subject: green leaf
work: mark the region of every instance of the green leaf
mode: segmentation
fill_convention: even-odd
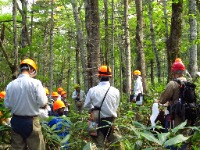
[[[176,133],[178,130],[184,129],[185,125],[186,127],[187,121],[186,121],[180,124],[174,128],[173,127],[172,132]]]
[[[68,136],[64,136],[66,137],[62,139],[61,143],[63,143],[63,144],[67,142],[70,138],[70,134],[66,135]]]
[[[157,138],[156,140],[155,136],[150,132],[141,133],[143,132],[140,133],[141,135],[142,136],[148,140],[152,142],[154,142],[160,145],[162,145],[162,144]]]
[[[83,150],[91,150],[92,145],[91,144],[90,142],[86,144],[83,148]]]
[[[165,142],[164,145],[165,147],[178,144],[179,143],[181,143],[189,139],[191,137],[185,137],[181,134],[177,135],[177,136],[170,139]]]
[[[169,137],[170,133],[169,132],[167,133],[160,133],[162,134],[158,133],[158,138],[159,140],[162,144],[163,146],[163,144],[167,139]]]

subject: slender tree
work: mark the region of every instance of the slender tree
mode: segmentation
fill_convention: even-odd
[[[83,72],[84,84],[85,89],[88,89],[88,85],[87,70],[86,72],[87,68],[87,61],[86,57],[87,53],[86,49],[84,48],[84,44],[85,38],[84,40],[83,30],[81,24],[80,14],[78,10],[77,2],[73,0],[70,1],[73,9],[73,13],[76,27],[77,41],[77,48],[79,49],[80,53],[79,58],[81,55],[81,60],[82,68]]]
[[[196,1],[194,0],[189,0],[189,16],[190,32],[190,38],[189,40],[191,45],[189,50],[190,54],[189,61],[189,70],[191,74],[192,77],[194,77],[196,72],[198,71],[197,60],[197,44],[195,42],[197,38],[197,27],[196,12],[197,14],[196,5]]]
[[[175,59],[175,58],[179,57],[181,41],[182,31],[182,18],[183,4],[183,0],[173,0],[172,3],[172,13],[171,20],[170,35],[167,42],[168,66],[168,80],[172,79],[171,78],[171,65]]]
[[[87,34],[87,42],[88,60],[88,74],[89,88],[97,84],[98,82],[97,76],[96,76],[98,72],[97,69],[100,64],[100,35],[99,28],[100,24],[98,4],[98,0],[85,0],[85,19]]]
[[[130,40],[129,31],[128,16],[128,7],[129,5],[128,0],[124,0],[124,23],[125,39],[125,48],[126,54],[125,52],[126,56],[126,92],[129,96],[130,95],[131,89],[131,64],[130,66],[131,62],[130,64],[131,59],[130,50]]]
[[[50,92],[52,92],[53,84],[53,63],[54,65],[53,61],[54,59],[53,44],[53,40],[54,34],[53,36],[54,22],[54,0],[51,0],[51,15],[50,19],[51,17],[50,22],[50,67],[49,65],[50,69]]]
[[[149,10],[148,12],[150,23],[150,31],[151,35],[152,47],[154,53],[156,60],[155,58],[156,62],[156,66],[157,74],[158,81],[160,84],[161,80],[161,74],[160,70],[161,72],[160,63],[159,56],[156,45],[154,30],[153,24],[153,20],[152,13],[153,13],[152,8],[152,0],[149,0],[148,2],[148,6]],[[151,62],[152,66],[153,65],[152,63],[154,62]]]
[[[136,35],[136,44],[138,56],[138,64],[137,69],[141,70],[142,74],[143,88],[144,92],[146,92],[147,86],[146,81],[146,77],[145,62],[145,58],[143,46],[143,22],[142,5],[142,1],[138,0],[135,0],[136,8],[137,18]]]

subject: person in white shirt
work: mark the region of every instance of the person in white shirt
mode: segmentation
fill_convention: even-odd
[[[119,138],[122,136],[112,127],[113,126],[107,122],[109,122],[113,123],[115,119],[116,117],[117,119],[117,110],[119,105],[120,99],[120,95],[119,90],[112,86],[110,84],[109,80],[112,76],[110,67],[104,65],[100,67],[99,66],[98,72],[99,72],[98,76],[100,81],[98,85],[94,87],[90,88],[87,94],[86,99],[83,107],[91,111],[96,109],[100,109],[100,113],[99,120],[97,123],[99,127],[104,127],[97,130],[97,135],[95,136],[91,136],[98,149],[105,148],[105,140],[107,139],[108,142],[117,142],[114,144],[118,145],[114,148],[117,149],[123,149],[123,146],[121,142],[119,142]],[[101,104],[103,106],[100,108]]]
[[[136,105],[142,105],[143,103],[143,88],[142,81],[141,72],[139,70],[135,70],[133,73],[134,79],[134,88],[133,90],[134,96],[132,101],[136,102]]]
[[[14,80],[9,83],[6,88],[6,95],[4,101],[5,107],[11,110],[12,117],[11,122],[11,129],[12,127],[11,134],[11,149],[20,150],[28,148],[34,150],[45,150],[45,144],[42,133],[38,115],[39,115],[39,111],[40,107],[44,107],[47,103],[47,99],[44,88],[40,80],[34,79],[37,73],[37,66],[35,62],[31,59],[23,59],[20,64],[20,74],[17,79]]]
[[[83,107],[85,100],[86,96],[84,91],[80,89],[80,85],[78,84],[77,83],[74,87],[75,90],[72,94],[72,98],[74,101],[75,107],[75,111],[76,109],[77,113],[82,113],[83,111]]]

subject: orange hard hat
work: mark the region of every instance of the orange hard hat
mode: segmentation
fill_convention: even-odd
[[[27,58],[29,59],[25,59],[20,62],[20,65],[25,64],[30,65],[37,73],[37,66],[35,62],[31,59]]]
[[[179,58],[177,58],[176,57],[175,62],[181,62],[183,61]]]
[[[56,92],[52,92],[51,96],[54,97],[58,97],[60,95]]]
[[[105,65],[103,65],[99,67],[98,70],[98,74],[99,72],[98,76],[107,76],[111,77],[112,75],[112,73],[111,68]]]
[[[54,111],[60,109],[61,108],[65,108],[65,105],[63,101],[62,100],[58,100],[56,101],[55,101],[53,105],[53,109]]]
[[[61,95],[67,94],[66,91],[62,91],[60,95],[63,96]]]
[[[139,70],[135,70],[133,73],[133,75],[141,75],[141,72]]]
[[[3,99],[5,98],[6,92],[5,91],[1,91],[0,94],[0,98]]]
[[[64,88],[60,87],[56,90],[59,92],[63,91],[63,89]]]

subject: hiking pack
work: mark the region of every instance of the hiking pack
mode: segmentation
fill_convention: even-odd
[[[178,101],[173,107],[172,110],[173,114],[177,114],[178,116],[184,120],[186,120],[190,121],[190,125],[194,125],[195,122],[198,116],[199,112],[199,108],[197,103],[195,90],[196,86],[195,84],[188,81],[183,81],[175,79],[174,81],[178,83],[180,88],[179,100]]]

